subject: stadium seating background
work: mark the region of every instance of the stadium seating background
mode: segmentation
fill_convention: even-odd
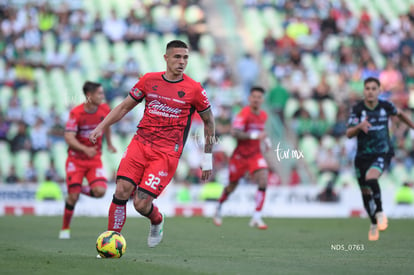
[[[386,80],[385,72],[392,71],[399,81],[395,86],[390,85],[383,95],[411,114],[414,77],[412,59],[414,47],[414,12],[411,8],[414,1],[390,0],[327,1],[317,0],[288,1],[280,0],[258,1],[151,1],[125,0],[120,4],[114,0],[72,1],[50,0],[45,7],[27,0],[2,1],[1,9],[0,78],[0,134],[5,133],[0,139],[0,182],[6,182],[11,168],[15,167],[18,183],[24,183],[41,180],[55,169],[58,182],[64,178],[64,166],[67,147],[60,136],[50,136],[51,129],[60,130],[64,125],[70,108],[84,101],[81,88],[85,79],[104,83],[109,104],[113,107],[123,99],[140,73],[165,70],[162,56],[166,42],[176,38],[189,42],[193,49],[186,73],[203,83],[211,100],[218,125],[219,141],[215,149],[216,178],[222,185],[227,183],[227,161],[235,142],[227,130],[231,120],[246,100],[245,84],[260,84],[268,89],[266,109],[271,114],[268,129],[275,147],[280,143],[283,147],[303,151],[304,159],[277,161],[275,153],[271,152],[268,157],[274,171],[269,178],[269,184],[277,185],[316,184],[324,186],[334,178],[336,186],[356,183],[353,176],[352,159],[355,152],[355,141],[344,138],[344,127],[350,106],[361,98],[363,79],[372,74]],[[391,168],[381,179],[381,185],[398,185],[413,178],[412,132],[398,124],[392,124],[393,141],[397,149]],[[200,120],[194,120],[192,132],[175,177],[175,182],[199,183],[199,153],[202,147]],[[135,130],[143,110],[141,105],[114,128],[114,143],[118,150],[117,154],[109,154],[105,149],[103,159],[111,181],[122,154]],[[126,35],[115,41],[104,30],[105,21],[110,19],[112,10],[131,33],[144,36],[127,39]],[[20,120],[27,124],[26,135],[29,142],[12,151],[11,142],[17,133]],[[336,162],[337,177],[322,167],[327,162]],[[40,15],[53,18],[50,26],[40,23]],[[46,134],[49,140],[44,147],[33,148]],[[222,29],[211,28],[218,21],[223,23]],[[36,116],[43,118],[36,127]],[[253,81],[248,82],[249,74],[253,75]],[[409,45],[406,53],[402,45]],[[246,58],[245,53],[250,53],[252,58]]]

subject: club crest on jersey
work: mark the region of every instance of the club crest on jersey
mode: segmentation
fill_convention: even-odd
[[[155,86],[152,86],[152,90],[155,91],[157,91],[158,86],[157,85],[153,85]]]
[[[386,112],[382,107],[380,110],[380,116],[386,116]]]
[[[178,91],[177,93],[180,98],[184,97],[185,93],[184,91]]]
[[[134,88],[132,92],[135,97],[139,97],[143,94],[142,93],[138,88]]]

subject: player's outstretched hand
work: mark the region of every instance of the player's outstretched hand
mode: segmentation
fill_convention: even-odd
[[[200,167],[202,171],[201,180],[205,182],[206,181],[210,178],[212,174],[213,162],[213,154],[211,153],[204,153],[202,157],[201,163],[201,167]]]
[[[91,142],[95,144],[97,140],[97,138],[101,136],[102,134],[102,129],[101,131],[98,127],[94,129],[89,135],[89,139]]]
[[[96,155],[98,151],[96,147],[87,147],[82,151],[90,158],[94,157]]]
[[[112,153],[116,153],[117,151],[117,149],[111,144],[109,145],[108,146],[108,151]]]
[[[371,128],[373,126],[369,123],[368,118],[367,116],[365,119],[365,120],[362,121],[359,125],[359,129],[362,131],[366,134],[368,133],[370,127]]]

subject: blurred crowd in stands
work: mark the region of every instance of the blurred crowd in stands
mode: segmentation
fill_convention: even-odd
[[[234,142],[229,136],[232,118],[246,101],[247,90],[253,84],[259,84],[265,74],[269,80],[267,100],[270,112],[283,123],[288,141],[295,141],[290,145],[303,150],[306,163],[318,182],[326,171],[333,176],[327,181],[340,181],[341,175],[352,175],[352,162],[356,141],[344,138],[349,107],[362,97],[363,79],[370,76],[379,77],[384,91],[381,96],[391,100],[399,107],[410,113],[414,102],[414,68],[412,54],[414,50],[414,3],[403,12],[395,12],[395,16],[382,13],[374,6],[356,6],[340,0],[255,0],[236,1],[244,14],[253,12],[260,16],[270,13],[278,23],[273,29],[260,22],[243,22],[247,25],[256,24],[256,33],[250,33],[252,40],[258,40],[257,53],[246,50],[233,67],[224,49],[214,46],[205,47],[200,44],[207,35],[214,36],[214,30],[208,30],[207,20],[215,20],[208,17],[198,1],[173,0],[163,1],[132,1],[128,11],[122,13],[113,6],[105,14],[95,7],[95,14],[84,7],[84,1],[0,1],[0,100],[8,100],[0,103],[0,153],[8,150],[12,165],[0,165],[0,182],[29,182],[45,175],[36,175],[36,153],[54,151],[55,144],[64,143],[63,134],[70,104],[63,109],[44,109],[36,96],[29,107],[22,104],[28,93],[41,93],[36,72],[50,73],[57,69],[66,74],[76,71],[83,76],[91,74],[90,66],[82,57],[83,41],[93,45],[102,43],[101,37],[112,49],[123,43],[128,47],[150,45],[149,37],[179,37],[188,41],[199,62],[200,66],[195,68],[195,78],[205,86],[213,104],[219,141],[215,158],[220,182],[225,182],[226,166]],[[145,64],[132,53],[121,61],[111,53],[95,75],[104,88],[107,100],[112,106],[127,94],[139,75],[146,72]],[[393,123],[392,132],[397,152],[393,167],[403,166],[408,175],[414,159],[412,133],[401,125]],[[195,141],[185,152],[177,173],[179,181],[198,182],[199,164],[190,152],[201,149]],[[122,140],[127,140],[134,131],[138,118],[130,114],[114,128]],[[23,150],[31,154],[26,168],[16,173],[15,153]],[[54,154],[50,152],[50,166],[40,172],[54,175],[60,180],[65,177],[60,168],[54,168]],[[296,185],[304,182],[296,166],[292,166],[289,181],[282,184]],[[272,184],[280,184],[280,179],[272,173],[270,179]],[[202,136],[196,131],[193,135],[194,141]],[[191,9],[192,18],[188,19],[187,12]]]
[[[283,0],[267,1],[254,1],[246,0],[243,7],[246,12],[253,12],[264,19],[269,13],[279,20],[281,27],[279,32],[276,28],[266,28],[265,24],[259,23],[265,34],[261,41],[262,64],[266,66],[266,60],[271,60],[267,68],[274,81],[268,98],[273,112],[281,118],[286,128],[297,141],[293,144],[303,149],[307,163],[319,180],[338,181],[338,176],[353,174],[353,159],[356,148],[355,140],[348,140],[344,137],[349,109],[356,101],[362,98],[363,80],[370,76],[380,78],[383,91],[379,97],[390,100],[400,108],[409,113],[413,111],[414,81],[414,66],[413,62],[414,42],[414,1],[405,1],[402,5],[400,1],[380,1],[374,6],[365,1],[342,1],[307,0],[287,1]],[[392,164],[390,179],[401,183],[410,178],[414,157],[413,132],[403,125],[394,123],[391,129],[393,144],[397,149],[395,158]],[[349,183],[349,176],[340,183]],[[323,177],[326,172],[331,177]]]
[[[114,45],[124,43],[129,46],[135,43],[145,43],[149,34],[155,34],[160,37],[168,33],[184,39],[189,43],[193,52],[203,52],[199,47],[199,39],[206,31],[204,12],[196,1],[136,1],[131,3],[129,11],[122,17],[113,2],[107,16],[102,15],[98,6],[94,15],[86,10],[82,1],[27,1],[0,1],[0,88],[0,136],[1,150],[6,153],[0,172],[0,182],[37,182],[36,172],[42,172],[41,179],[45,178],[47,171],[37,171],[32,167],[38,151],[50,152],[56,143],[63,143],[64,128],[70,108],[81,102],[83,96],[81,90],[72,91],[63,109],[56,110],[55,102],[51,104],[50,109],[45,109],[41,95],[42,89],[37,78],[38,72],[53,79],[51,72],[57,72],[64,75],[76,71],[84,75],[89,72],[81,54],[80,45],[84,42],[89,44],[108,43],[112,51]],[[138,58],[131,54],[124,62],[117,61],[111,53],[108,59],[99,69],[98,79],[91,79],[101,83],[104,88],[107,102],[113,106],[115,99],[125,97],[142,72]],[[139,118],[129,115],[115,127],[117,135],[126,139],[135,132]],[[30,158],[25,158],[24,165],[15,156],[19,151],[30,152]],[[54,156],[50,153],[51,169],[54,169]],[[64,176],[62,169],[56,174],[61,180]],[[109,4],[104,1],[95,1],[95,4]],[[190,20],[185,14],[191,8]],[[22,165],[27,166],[22,169],[15,169]],[[107,41],[98,41],[102,36]],[[83,83],[76,83],[79,88]],[[161,58],[163,52],[158,52]],[[165,45],[159,45],[164,49]],[[65,99],[63,94],[61,100]]]

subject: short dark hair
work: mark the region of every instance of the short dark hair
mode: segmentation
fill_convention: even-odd
[[[252,86],[250,89],[250,94],[254,93],[253,92],[253,91],[257,91],[263,93],[261,94],[265,94],[265,91],[263,87],[259,86]]]
[[[167,50],[171,48],[183,48],[188,49],[188,47],[186,43],[180,40],[173,40],[171,41],[167,44],[166,49]]]
[[[367,83],[374,82],[379,86],[381,86],[379,79],[374,77],[369,77],[365,79],[364,82],[364,87]]]
[[[101,84],[99,83],[88,81],[86,81],[83,86],[83,92],[85,95],[89,92],[95,92],[100,86],[101,88]]]

